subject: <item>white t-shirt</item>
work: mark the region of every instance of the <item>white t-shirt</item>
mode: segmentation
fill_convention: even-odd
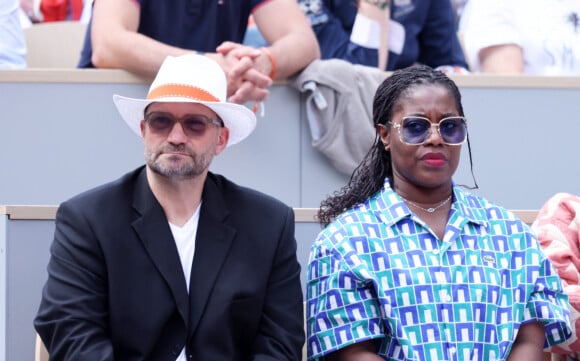
[[[460,21],[459,30],[463,37],[465,49],[472,71],[481,71],[481,66],[478,55],[481,49],[494,45],[515,44],[522,48],[524,59],[524,73],[536,75],[580,75],[580,0],[468,0]]]
[[[195,250],[195,244],[197,229],[198,227],[201,203],[200,204],[190,219],[181,227],[169,223],[170,228],[177,247],[181,262],[181,263],[185,278],[188,292],[189,290],[191,271]],[[185,348],[183,348],[176,361],[186,361]]]

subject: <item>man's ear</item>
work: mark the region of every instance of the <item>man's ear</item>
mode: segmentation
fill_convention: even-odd
[[[390,146],[391,136],[392,130],[391,132],[391,127],[382,124],[378,124],[376,127],[378,133],[382,143],[383,143],[385,150],[389,150]]]
[[[215,155],[217,155],[221,153],[226,147],[228,143],[229,139],[229,129],[225,127],[220,127],[219,129],[217,147],[216,145]]]
[[[140,125],[141,135],[143,139],[145,135],[145,120],[141,120]]]

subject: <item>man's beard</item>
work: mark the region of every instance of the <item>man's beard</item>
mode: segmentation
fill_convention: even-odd
[[[214,149],[208,149],[205,153],[197,154],[184,146],[179,146],[165,145],[155,151],[146,147],[145,150],[145,159],[148,166],[154,173],[173,179],[183,179],[194,178],[204,173],[208,168],[213,157],[213,153]],[[184,162],[184,156],[170,155],[165,154],[172,152],[180,152],[188,154],[190,157],[188,162]],[[161,158],[164,153],[165,155]]]

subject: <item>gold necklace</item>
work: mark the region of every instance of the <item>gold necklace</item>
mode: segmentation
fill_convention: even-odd
[[[444,205],[451,200],[452,196],[453,195],[451,195],[436,206],[434,207],[425,208],[399,195],[404,201],[424,211],[429,213],[433,213]]]

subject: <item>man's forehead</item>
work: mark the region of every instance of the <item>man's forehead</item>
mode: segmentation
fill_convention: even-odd
[[[145,107],[145,114],[154,111],[161,111],[171,113],[180,114],[184,113],[197,114],[202,114],[214,116],[217,114],[213,110],[203,104],[191,102],[154,102]]]

